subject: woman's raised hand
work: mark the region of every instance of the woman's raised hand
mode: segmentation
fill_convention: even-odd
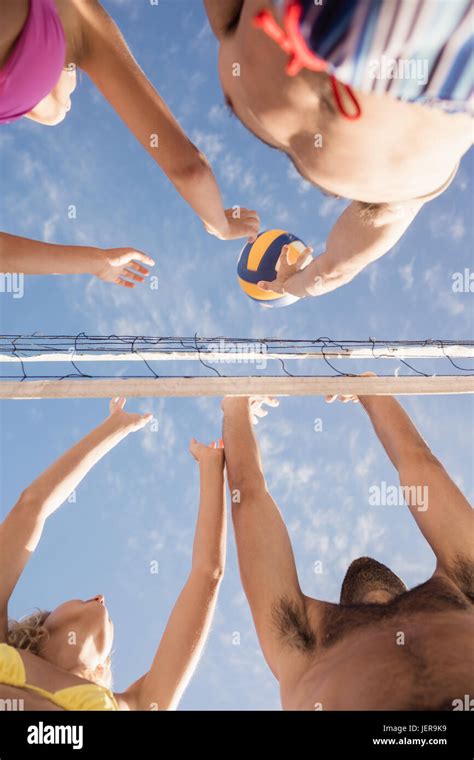
[[[254,242],[259,232],[260,220],[258,213],[254,210],[236,206],[225,210],[225,216],[227,220],[227,228],[225,232],[215,231],[207,225],[204,226],[208,232],[223,240],[232,240],[247,237],[249,242]]]
[[[258,424],[258,420],[268,415],[268,411],[262,407],[266,406],[274,408],[279,406],[279,399],[267,396],[226,396],[221,403],[221,408],[224,413],[233,411],[238,414],[240,410],[249,410],[253,426]]]
[[[214,441],[208,446],[200,442],[193,438],[190,443],[189,450],[194,459],[200,464],[206,461],[215,462],[224,465],[224,444],[222,438],[217,442]]]
[[[307,295],[304,284],[304,278],[301,274],[313,259],[312,254],[314,250],[310,247],[306,247],[304,251],[295,256],[292,246],[286,245],[283,247],[275,268],[277,273],[276,279],[272,281],[259,281],[258,286],[263,289],[269,291],[282,294],[288,293],[299,297],[303,297]]]
[[[336,400],[346,403],[350,402],[357,403],[359,402],[359,397],[354,394],[349,394],[339,395],[329,395],[325,396],[325,401],[328,403],[332,403]],[[356,376],[359,377],[374,377],[377,375],[373,372],[369,371]]]
[[[98,249],[96,252],[96,263],[93,270],[93,274],[100,279],[104,281],[109,282],[128,288],[134,288],[136,283],[142,283],[149,274],[149,268],[155,265],[155,261],[145,254],[132,248],[117,248],[115,249]]]
[[[124,410],[126,399],[125,397],[116,397],[111,399],[109,406],[110,416],[114,421],[118,422],[121,428],[125,429],[129,432],[134,432],[143,428],[151,420],[153,415],[150,413],[143,414],[135,413],[129,413]]]

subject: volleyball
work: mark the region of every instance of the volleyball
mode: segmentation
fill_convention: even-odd
[[[301,299],[293,295],[276,293],[259,288],[257,283],[261,281],[272,281],[277,277],[276,265],[284,245],[290,246],[289,257],[290,264],[295,259],[305,250],[306,246],[304,242],[296,236],[278,228],[261,232],[253,243],[247,243],[241,251],[237,266],[237,273],[239,285],[248,297],[266,307],[283,307],[294,303]]]

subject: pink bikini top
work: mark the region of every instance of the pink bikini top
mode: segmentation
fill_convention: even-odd
[[[29,112],[45,97],[49,94],[58,82],[65,63],[66,41],[63,27],[58,14],[54,0],[30,0],[29,14],[26,22],[7,61],[0,71],[0,124],[15,121]]]

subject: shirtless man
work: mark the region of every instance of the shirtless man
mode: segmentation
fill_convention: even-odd
[[[352,200],[329,233],[324,253],[308,263],[308,250],[290,267],[283,251],[277,280],[258,284],[265,289],[302,297],[322,295],[348,283],[369,264],[384,255],[396,244],[425,203],[443,193],[455,176],[460,161],[472,143],[472,127],[468,101],[470,36],[472,32],[472,9],[466,0],[422,0],[421,4],[405,0],[384,0],[381,6],[369,0],[359,0],[355,4],[339,0],[316,5],[308,0],[204,0],[210,23],[219,41],[219,75],[227,104],[243,124],[263,142],[286,153],[301,176],[327,194]],[[407,79],[384,70],[384,51],[398,61],[410,51],[415,78]],[[366,19],[369,8],[390,47],[379,46],[377,39],[360,42],[373,28]],[[340,32],[339,47],[329,50],[328,37],[343,19],[348,20]],[[427,71],[416,81],[417,66],[426,63]],[[299,56],[290,37],[299,39]],[[301,56],[311,69],[298,67]],[[367,56],[356,57],[359,44]],[[347,43],[348,33],[355,36]],[[434,23],[439,34],[432,33]]]
[[[262,416],[262,402],[276,404],[269,399],[251,400],[240,396],[223,399],[225,452],[241,576],[264,656],[279,685],[284,710],[453,710],[464,696],[474,694],[474,575],[474,520],[471,507],[417,431],[399,403],[392,397],[366,396],[359,399],[397,472],[402,486],[427,486],[428,505],[409,507],[416,522],[438,560],[432,578],[410,590],[387,566],[365,556],[351,563],[343,581],[339,604],[309,598],[300,588],[289,536],[278,508],[267,489],[252,424],[252,416]]]

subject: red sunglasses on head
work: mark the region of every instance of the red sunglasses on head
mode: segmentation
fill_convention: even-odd
[[[281,28],[269,10],[263,10],[257,13],[253,20],[253,24],[279,45],[282,50],[289,55],[290,59],[286,67],[286,71],[289,76],[295,76],[304,68],[317,72],[328,72],[328,63],[314,54],[307,46],[301,34],[299,25],[302,9],[297,0],[290,0],[286,6],[283,19],[284,29]],[[331,83],[336,104],[341,115],[348,120],[356,120],[360,118],[362,113],[360,105],[351,87],[338,82],[334,75],[330,75]],[[350,113],[346,109],[339,90],[339,84],[343,88],[355,107],[355,112]]]

